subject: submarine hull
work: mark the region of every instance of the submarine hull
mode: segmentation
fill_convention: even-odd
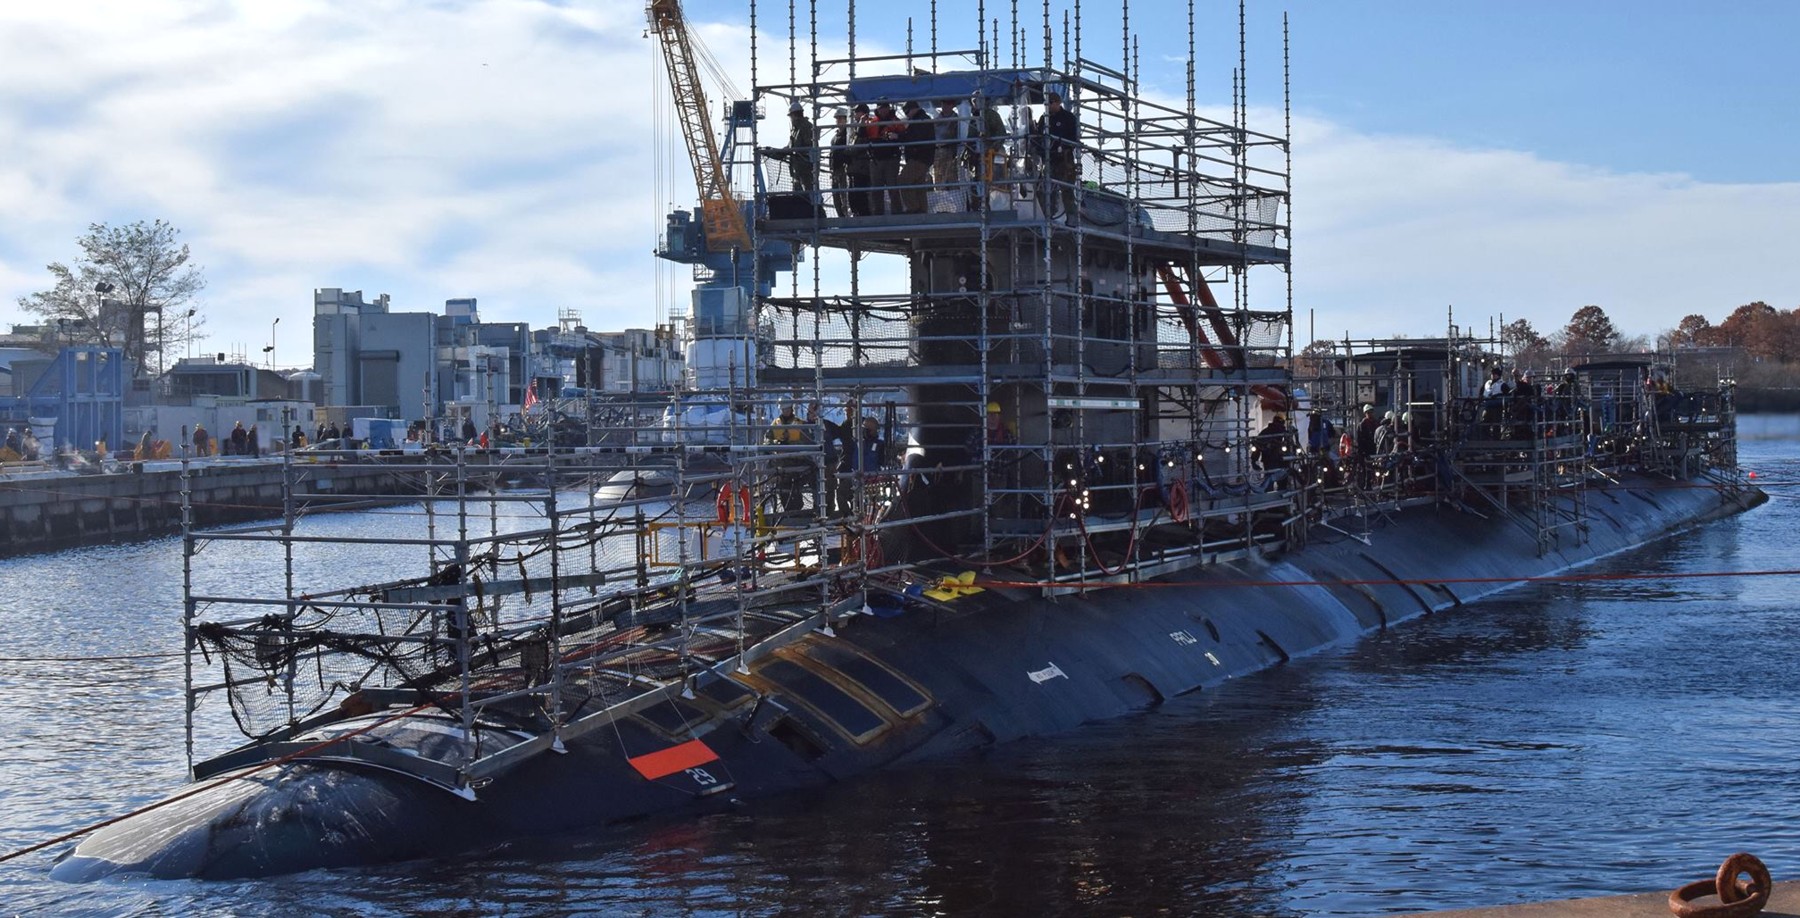
[[[751,667],[751,673],[715,684],[668,717],[630,717],[569,743],[565,752],[535,756],[465,798],[413,778],[365,766],[299,760],[238,780],[202,785],[200,792],[122,820],[91,835],[54,867],[54,877],[81,881],[121,872],[163,877],[235,878],[471,852],[509,838],[558,833],[656,813],[700,812],[742,800],[844,780],[874,769],[1030,736],[1055,733],[1125,714],[1317,651],[1416,617],[1470,602],[1530,578],[1553,575],[1766,500],[1754,489],[1736,493],[1647,478],[1597,492],[1585,541],[1539,554],[1532,535],[1510,522],[1439,504],[1404,507],[1357,537],[1317,526],[1303,550],[1196,566],[1141,584],[1045,599],[1033,591],[1000,586],[926,609],[912,608],[889,617],[859,616],[832,634],[811,633]],[[688,767],[645,768],[646,754],[695,742],[705,751]]]

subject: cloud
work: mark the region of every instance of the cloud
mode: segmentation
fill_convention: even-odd
[[[0,213],[0,321],[21,320],[12,301],[46,283],[41,265],[73,257],[73,240],[91,222],[165,218],[180,227],[207,274],[208,350],[258,349],[279,314],[283,361],[299,362],[309,344],[310,288],[332,286],[393,294],[397,309],[438,309],[446,297],[479,296],[486,317],[551,325],[559,308],[578,308],[591,327],[643,326],[685,287],[685,270],[660,265],[650,254],[668,208],[690,205],[695,192],[666,101],[651,89],[661,64],[634,2],[564,5],[544,0],[250,0],[153,4],[96,1],[76,4],[8,4],[0,24]],[[1306,309],[1316,308],[1321,335],[1439,332],[1447,303],[1464,323],[1484,326],[1488,315],[1526,316],[1548,331],[1584,302],[1601,303],[1627,331],[1652,332],[1695,310],[1717,315],[1750,298],[1800,306],[1800,270],[1777,248],[1796,235],[1800,185],[1714,186],[1676,175],[1632,175],[1547,161],[1528,152],[1459,147],[1424,136],[1376,135],[1312,115],[1295,122],[1296,305],[1303,335]],[[740,84],[748,84],[746,29],[738,25],[700,24],[699,32]],[[785,29],[764,25],[762,79],[786,79]],[[1252,301],[1281,295],[1280,280],[1256,280]]]
[[[215,344],[266,339],[268,320],[284,315],[284,353],[299,356],[308,340],[311,287],[367,287],[369,277],[392,282],[397,308],[436,308],[448,296],[478,295],[489,317],[549,324],[560,306],[583,308],[591,324],[645,324],[655,270],[648,257],[664,208],[651,202],[655,119],[649,89],[653,47],[642,35],[641,11],[626,3],[581,10],[543,2],[363,3],[259,2],[249,3],[33,6],[0,14],[0,44],[23,51],[0,62],[0,195],[0,210],[15,216],[0,232],[0,317],[13,312],[12,301],[44,284],[37,266],[73,256],[73,240],[90,222],[166,218],[178,226],[211,280],[204,299]]]
[[[1386,327],[1416,335],[1441,334],[1453,303],[1459,324],[1486,329],[1488,317],[1527,318],[1543,333],[1560,328],[1582,304],[1600,304],[1627,333],[1655,334],[1693,311],[1719,317],[1744,302],[1761,298],[1788,308],[1800,305],[1800,266],[1784,253],[1800,227],[1800,183],[1741,185],[1704,183],[1680,174],[1635,174],[1549,161],[1528,152],[1461,147],[1428,137],[1367,134],[1317,118],[1301,118],[1295,128],[1295,277],[1297,317],[1304,334],[1305,308],[1316,308],[1320,336],[1367,335]]]

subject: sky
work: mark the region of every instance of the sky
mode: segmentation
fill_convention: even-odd
[[[89,223],[168,219],[206,271],[204,353],[274,353],[281,367],[309,364],[311,291],[324,286],[391,294],[395,310],[441,310],[445,298],[477,296],[484,319],[554,325],[560,310],[576,310],[590,328],[644,327],[684,291],[684,277],[651,255],[665,213],[694,199],[639,0],[78,0],[56,4],[0,0],[0,328],[32,320],[15,301],[49,285],[48,261],[71,260]],[[1800,307],[1800,124],[1788,45],[1800,29],[1800,3],[1746,0],[1716,6],[1647,0],[1249,0],[1245,52],[1252,128],[1283,133],[1282,13],[1290,16],[1293,164],[1293,292],[1298,338],[1441,333],[1450,312],[1466,328],[1523,317],[1548,333],[1584,304],[1600,304],[1626,333],[1652,335],[1696,311],[1717,320],[1746,301]],[[1188,4],[1132,0],[1128,12],[1146,92],[1179,101],[1184,95]],[[1206,111],[1228,110],[1238,47],[1236,4],[1195,0],[1198,98]],[[696,32],[741,88],[750,85],[749,0],[686,0]],[[929,3],[864,3],[856,11],[859,53],[904,52],[911,11],[914,49],[929,47]],[[758,80],[786,82],[789,3],[757,3]],[[1120,1],[1089,0],[1082,8],[1083,57],[1117,63],[1124,43]],[[844,47],[847,0],[799,0],[799,67],[806,69],[807,8],[817,2],[821,46]],[[938,32],[944,48],[974,45],[975,5],[941,0]],[[1040,59],[1043,1],[1026,0],[1019,15]],[[1280,280],[1251,287],[1257,306],[1286,295]],[[987,6],[1008,31],[1011,3]],[[1073,4],[1053,0],[1056,30]]]

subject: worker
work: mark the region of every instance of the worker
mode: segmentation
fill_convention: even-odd
[[[1518,368],[1514,368],[1510,407],[1510,419],[1514,426],[1513,439],[1531,439],[1536,435],[1533,426],[1537,407],[1538,387],[1533,383],[1530,371]]]
[[[909,101],[902,107],[906,118],[902,135],[902,165],[899,177],[902,212],[910,214],[926,213],[927,193],[930,183],[930,173],[936,153],[936,133],[932,118],[917,101]]]
[[[835,130],[830,138],[830,167],[832,202],[836,217],[853,217],[850,200],[851,190],[849,162],[852,154],[853,131],[849,123],[849,109],[840,106],[834,113]]]
[[[957,151],[964,131],[964,122],[959,112],[958,103],[956,99],[941,99],[934,117],[934,136],[936,140],[932,168],[935,190],[946,191],[958,184],[962,178],[958,175]]]
[[[1497,366],[1492,368],[1482,391],[1483,396],[1481,422],[1491,428],[1497,428],[1503,416],[1505,400],[1511,393],[1511,385],[1506,379],[1502,368]],[[1499,438],[1495,431],[1492,435]]]
[[[981,464],[988,458],[983,452],[984,440],[987,447],[1013,445],[1017,440],[1012,428],[1005,422],[1001,406],[998,402],[991,401],[986,404],[985,421],[983,429],[972,431],[965,443],[965,460],[967,464]]]
[[[803,510],[803,492],[813,467],[809,456],[804,455],[780,456],[773,462],[778,508],[782,513],[795,513]],[[807,444],[809,431],[796,416],[793,403],[783,403],[776,421],[770,428],[767,439],[770,444],[781,446],[798,446]]]
[[[1252,444],[1253,460],[1280,487],[1285,487],[1285,473],[1289,462],[1290,434],[1285,415],[1278,412],[1257,434]]]
[[[874,118],[867,104],[860,103],[852,109],[850,144],[846,156],[846,166],[849,182],[849,202],[853,216],[868,216],[874,213],[874,193],[871,188],[871,165],[869,153],[872,140],[869,134],[869,127]]]
[[[1374,430],[1372,437],[1374,447],[1371,455],[1378,456],[1385,456],[1395,452],[1394,445],[1396,430],[1396,415],[1394,411],[1390,410],[1385,413],[1380,423]]]
[[[1331,457],[1331,450],[1337,434],[1335,427],[1322,411],[1314,410],[1309,413],[1307,433],[1307,448],[1315,460],[1328,463]]]
[[[867,486],[872,475],[881,468],[887,446],[880,436],[878,420],[869,414],[863,418],[859,429],[846,422],[840,450],[838,471],[839,507],[846,511],[855,506],[856,483],[859,479]]]
[[[896,214],[902,212],[901,200],[898,192],[901,146],[904,134],[904,126],[889,101],[884,99],[877,103],[872,117],[864,126],[869,161],[872,215]]]
[[[211,437],[202,424],[196,423],[192,436],[192,442],[195,456],[203,458],[211,455]]]
[[[776,421],[771,425],[767,439],[769,443],[781,445],[796,445],[805,442],[805,430],[795,413],[795,406],[790,402],[784,402],[780,407]]]
[[[1060,214],[1071,215],[1075,213],[1076,186],[1079,180],[1079,125],[1076,116],[1063,105],[1062,97],[1057,92],[1049,92],[1045,99],[1045,111],[1039,120],[1036,132],[1045,144],[1050,177],[1057,185],[1056,192],[1061,204]],[[1046,195],[1046,206],[1051,195]]]
[[[1003,180],[1005,176],[1005,150],[1004,141],[1007,134],[1006,126],[997,111],[987,104],[980,89],[971,93],[970,99],[972,144],[970,151],[972,158],[971,171],[977,173],[983,183]],[[985,196],[986,188],[980,188],[980,192]]]
[[[796,192],[811,194],[817,187],[817,134],[812,121],[806,117],[803,104],[795,100],[789,107],[790,127],[789,140],[786,160],[792,174],[791,187]]]

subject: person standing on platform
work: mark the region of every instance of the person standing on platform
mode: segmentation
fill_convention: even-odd
[[[1055,193],[1059,196],[1061,204],[1060,214],[1071,215],[1075,213],[1076,201],[1076,184],[1079,180],[1079,123],[1074,113],[1065,108],[1059,93],[1051,92],[1046,95],[1045,111],[1040,120],[1038,132],[1046,143],[1050,177],[1055,184]]]
[[[877,103],[872,119],[865,127],[870,163],[871,215],[893,214],[902,212],[898,189],[900,164],[900,146],[904,132],[904,127],[887,99]]]
[[[984,184],[1006,179],[1005,160],[1005,139],[1007,135],[1007,128],[1002,118],[985,100],[981,91],[977,90],[970,95],[970,109],[971,154],[974,159],[972,169]],[[984,196],[989,189],[983,186],[980,191]]]
[[[859,103],[852,111],[851,128],[851,144],[847,161],[850,192],[850,207],[854,216],[863,217],[874,213],[874,192],[871,187],[870,126],[874,118],[867,104]]]
[[[817,135],[812,121],[806,117],[803,104],[797,100],[789,106],[790,127],[787,162],[792,173],[791,186],[794,191],[811,195],[817,188]]]
[[[830,139],[830,158],[829,162],[833,208],[837,217],[848,217],[853,215],[851,204],[850,160],[853,150],[853,130],[849,122],[849,109],[838,107],[834,113],[835,127]]]
[[[903,165],[899,175],[900,195],[903,205],[902,212],[910,214],[925,214],[931,169],[936,155],[936,132],[931,117],[917,101],[908,101],[904,107],[906,118],[903,134]]]
[[[958,102],[954,99],[939,100],[939,106],[934,118],[934,135],[936,142],[932,167],[935,190],[945,191],[959,184],[957,152],[962,141],[963,121],[958,109]]]

